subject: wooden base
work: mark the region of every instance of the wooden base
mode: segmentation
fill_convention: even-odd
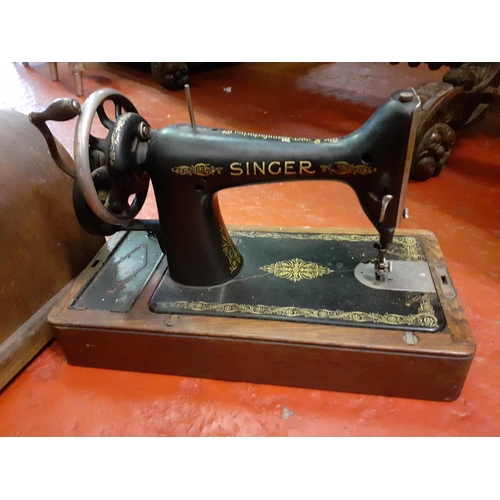
[[[99,270],[99,265],[120,241],[119,234],[110,239],[90,266],[78,277],[69,294],[50,312],[49,321],[55,329],[57,338],[70,364],[85,366],[300,387],[432,400],[451,401],[459,397],[475,352],[475,344],[452,283],[446,272],[443,257],[435,236],[427,231],[398,231],[399,235],[418,236],[422,242],[446,319],[446,327],[439,333],[412,332],[392,329],[339,326],[256,319],[249,319],[181,314],[155,314],[150,311],[149,302],[166,269],[165,258],[160,263],[128,312],[112,312],[100,310],[78,310],[69,308],[81,290]],[[313,232],[346,233],[345,229],[317,229]],[[367,231],[356,230],[352,234],[373,234]],[[288,228],[289,232],[305,230],[301,228]],[[250,230],[257,228],[236,228]]]

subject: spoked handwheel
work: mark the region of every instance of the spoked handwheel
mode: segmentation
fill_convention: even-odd
[[[118,226],[132,221],[140,211],[146,199],[149,185],[149,174],[140,167],[145,160],[146,146],[149,135],[149,124],[138,114],[134,105],[122,94],[112,89],[104,89],[94,92],[84,103],[75,129],[74,153],[76,169],[75,206],[80,217],[85,219],[95,228],[96,219],[90,214],[85,214],[84,200],[95,216],[109,225]],[[91,134],[91,127],[95,114],[107,132],[106,138],[98,138]],[[113,104],[114,114],[112,118],[107,114],[104,105],[107,100]],[[133,202],[129,201],[133,195]]]

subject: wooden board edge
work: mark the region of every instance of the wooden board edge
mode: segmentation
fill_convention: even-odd
[[[55,305],[67,296],[73,284],[72,280],[55,295],[3,342],[0,346],[0,392],[54,336],[54,331],[48,320],[48,315]]]
[[[456,343],[467,344],[475,349],[475,342],[456,289],[437,238],[431,231],[426,231],[421,234],[422,239],[425,240],[424,248],[427,254],[429,265],[434,282],[438,291],[443,310],[445,313],[446,323],[451,335],[452,342]],[[453,291],[454,296],[449,296],[449,291]],[[445,271],[440,271],[438,267],[439,266]]]
[[[117,330],[98,331],[74,327],[58,329],[57,336],[70,365],[80,366],[211,379],[292,387],[441,401],[453,401],[459,397],[472,361],[472,356],[457,358],[446,356],[388,352],[365,349],[340,348],[333,346],[325,348],[315,345],[306,346],[287,342],[282,343],[236,338],[215,338],[203,336],[196,338],[184,335],[164,335]]]

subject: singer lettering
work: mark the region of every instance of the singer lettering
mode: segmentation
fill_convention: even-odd
[[[312,168],[312,164],[310,161],[302,160],[300,161],[296,161],[246,162],[234,162],[230,164],[231,176],[241,176],[239,175],[254,176],[283,175],[300,175],[305,174],[314,175],[317,171]]]

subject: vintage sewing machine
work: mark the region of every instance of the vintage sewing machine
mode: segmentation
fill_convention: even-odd
[[[58,99],[41,113],[32,113],[29,118],[44,134],[55,162],[74,179],[73,204],[80,224],[92,234],[113,235],[77,280],[68,296],[50,313],[49,320],[69,362],[78,365],[438,400],[453,400],[459,396],[476,348],[435,236],[425,231],[394,233],[405,212],[404,203],[419,112],[419,99],[413,90],[397,92],[359,129],[340,139],[289,138],[196,126],[190,104],[191,123],[153,130],[128,99],[110,88],[94,92],[81,107],[76,100]],[[222,189],[256,183],[315,179],[342,181],[352,187],[376,232],[363,230],[247,228],[226,228],[219,209],[216,193]],[[77,116],[74,148],[75,166],[63,161],[45,121],[70,119]],[[146,198],[151,180],[160,216],[158,220],[135,220]],[[106,131],[106,138],[98,138],[90,130],[97,118]]]

